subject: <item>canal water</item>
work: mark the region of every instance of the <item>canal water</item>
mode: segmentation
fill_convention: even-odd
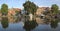
[[[56,21],[52,21],[51,23],[42,23],[44,22],[39,19],[41,18],[37,18],[37,20],[28,21],[30,20],[25,18],[20,18],[16,17],[18,18],[10,17],[4,17],[0,18],[0,31],[60,31],[60,22]],[[26,20],[27,20],[27,21],[26,22]]]

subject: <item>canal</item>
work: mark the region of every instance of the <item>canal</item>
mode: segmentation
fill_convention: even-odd
[[[60,22],[56,21],[49,22],[49,23],[42,21],[43,20],[38,17],[37,16],[36,20],[29,21],[29,19],[24,17],[1,17],[0,20],[0,31],[60,31]],[[26,22],[26,20],[27,20],[27,21]]]

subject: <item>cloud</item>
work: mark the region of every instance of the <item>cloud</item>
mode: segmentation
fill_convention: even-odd
[[[60,1],[60,0],[50,0],[53,1]]]

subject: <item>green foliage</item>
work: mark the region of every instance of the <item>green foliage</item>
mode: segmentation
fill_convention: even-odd
[[[25,10],[29,13],[30,13],[34,14],[36,11],[38,7],[32,2],[28,1],[27,1],[22,5],[24,6],[24,10]]]
[[[52,28],[57,28],[58,24],[58,20],[54,20],[56,21],[51,21],[51,25],[50,23],[51,27]]]
[[[58,12],[58,8],[59,9],[58,5],[54,4],[53,4],[51,8],[51,11],[55,14],[59,13]]]
[[[2,17],[2,19],[1,23],[3,28],[7,28],[8,26],[8,18],[6,17]]]
[[[51,10],[49,11],[43,12],[43,13],[45,16],[44,20],[46,20],[46,22],[49,21],[51,22],[51,26],[52,28],[56,28],[58,25],[59,17],[58,19],[59,9],[58,11],[59,7],[55,4],[54,3],[51,7]]]
[[[1,9],[2,15],[7,15],[8,11],[8,6],[6,4],[2,4]]]
[[[27,31],[30,31],[34,29],[34,27],[35,29],[37,25],[38,26],[37,22],[34,20],[32,21],[25,21],[24,26],[23,28]]]

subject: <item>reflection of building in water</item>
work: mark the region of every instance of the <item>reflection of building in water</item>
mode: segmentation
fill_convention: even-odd
[[[8,21],[11,23],[16,23],[21,21],[21,17],[15,16],[16,17],[11,16],[9,18],[8,16]]]
[[[1,15],[1,9],[0,12],[0,19],[1,21],[1,17],[2,13]]]
[[[20,18],[11,16],[10,17],[6,17],[8,18],[8,22],[11,23],[16,23],[22,20],[20,19],[22,18],[18,17]],[[0,21],[2,21],[2,17],[0,17]]]
[[[39,16],[38,18],[37,16],[36,21],[39,25],[39,23],[44,23],[43,18],[42,20]]]
[[[0,16],[0,22],[2,18]]]
[[[16,21],[15,20],[13,16],[9,17],[8,16],[8,21],[12,23]]]
[[[0,17],[2,14],[1,13],[1,9],[0,12]]]

